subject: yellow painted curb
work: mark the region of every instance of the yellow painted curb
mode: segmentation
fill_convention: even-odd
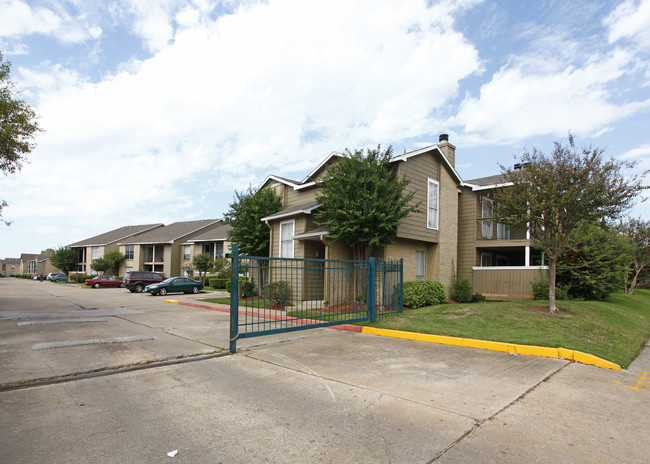
[[[619,365],[590,354],[564,348],[556,348],[525,345],[455,337],[425,334],[370,327],[362,327],[362,333],[397,338],[466,347],[518,354],[569,360],[585,364],[613,370],[622,370]]]
[[[77,288],[89,289],[93,287],[90,286],[80,286]]]
[[[175,304],[179,304],[179,301],[175,300],[171,300],[167,299],[166,301],[165,299],[165,303]]]

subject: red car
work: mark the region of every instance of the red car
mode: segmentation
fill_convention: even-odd
[[[86,285],[90,285],[94,288],[107,287],[119,287],[123,281],[114,276],[101,275],[85,281]]]

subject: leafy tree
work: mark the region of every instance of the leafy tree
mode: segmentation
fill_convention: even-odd
[[[119,270],[121,265],[125,260],[125,256],[118,251],[112,251],[106,253],[103,257],[108,264],[107,271],[111,274],[116,276],[119,274]]]
[[[317,223],[330,229],[329,237],[334,241],[342,241],[352,249],[354,260],[365,260],[372,255],[374,249],[394,242],[400,220],[413,212],[419,212],[418,206],[411,203],[416,192],[404,192],[409,182],[406,178],[398,179],[397,170],[389,163],[393,152],[391,147],[383,151],[379,145],[376,149],[356,150],[352,153],[346,148],[346,155],[329,167],[321,191],[315,200],[321,205],[316,212]]]
[[[650,262],[650,220],[644,221],[640,218],[638,219],[631,219],[620,226],[621,232],[630,238],[634,248],[634,254],[633,258],[634,266],[632,281],[627,285],[630,276],[626,276],[626,293],[633,294],[639,278]]]
[[[33,140],[35,136],[41,129],[36,121],[36,115],[33,109],[26,103],[15,96],[14,91],[14,85],[10,78],[11,62],[3,62],[3,56],[0,51],[0,170],[4,175],[13,174],[21,170],[23,164],[26,160],[26,154],[30,153],[35,147]],[[8,225],[11,223],[1,218],[2,209],[8,205],[4,200],[0,200],[0,220]]]
[[[212,258],[209,254],[204,253],[196,256],[193,258],[192,263],[193,268],[199,271],[199,277],[202,282],[204,278],[206,273],[206,272],[210,270],[213,266],[214,262]]]
[[[515,227],[528,225],[535,246],[544,250],[549,260],[550,287],[549,298],[549,312],[557,311],[555,292],[557,261],[566,249],[572,232],[581,221],[592,222],[606,218],[619,218],[634,202],[641,191],[645,188],[641,183],[646,173],[638,174],[630,177],[623,175],[623,170],[635,167],[636,163],[617,161],[613,159],[603,160],[603,149],[588,147],[577,150],[573,137],[569,133],[568,145],[563,145],[555,141],[553,153],[548,156],[534,149],[532,154],[525,151],[520,158],[523,169],[510,170],[501,166],[505,185],[495,191],[494,214],[497,220]]]
[[[72,270],[76,268],[78,258],[77,253],[74,249],[67,247],[59,247],[50,258],[51,263],[57,268],[67,275]]]
[[[282,199],[272,189],[263,189],[256,192],[249,186],[248,190],[243,192],[235,192],[235,201],[229,205],[229,210],[224,216],[226,221],[233,227],[228,234],[232,244],[239,247],[239,253],[243,255],[269,257],[270,232],[268,228],[260,219],[279,211],[282,206]]]
[[[582,222],[573,231],[568,242],[567,251],[558,259],[557,276],[557,285],[566,289],[570,297],[589,300],[606,300],[610,294],[623,288],[624,279],[628,272],[633,253],[633,247],[629,239],[615,229],[604,224],[591,224]]]
[[[110,265],[110,263],[103,257],[99,257],[101,258],[94,259],[91,264],[91,269],[92,269],[96,271],[100,274],[104,274],[109,269]]]

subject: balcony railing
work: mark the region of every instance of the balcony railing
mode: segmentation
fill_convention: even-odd
[[[477,220],[477,240],[514,240],[525,239],[527,238],[526,229],[525,227],[512,228],[503,223],[499,223],[492,219],[486,218]]]

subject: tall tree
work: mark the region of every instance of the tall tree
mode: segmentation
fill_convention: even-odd
[[[67,247],[59,247],[50,258],[51,263],[57,268],[67,275],[72,270],[76,268],[78,258],[77,253],[74,249]]]
[[[526,151],[520,156],[521,169],[507,169],[501,166],[505,185],[495,191],[494,214],[498,221],[514,226],[528,225],[530,233],[536,247],[543,249],[549,261],[550,286],[549,297],[549,312],[557,312],[555,294],[557,260],[565,252],[571,233],[580,222],[593,222],[607,218],[617,219],[633,205],[639,193],[646,188],[641,184],[646,173],[626,176],[623,170],[635,168],[636,163],[618,161],[614,159],[603,160],[603,149],[588,147],[576,148],[573,136],[569,133],[568,144],[554,143],[554,151],[548,156],[535,149],[530,153]]]
[[[634,265],[633,276],[631,282],[627,284],[629,278],[626,277],[626,294],[633,294],[639,277],[643,271],[650,263],[650,220],[644,221],[641,218],[637,219],[631,219],[621,225],[620,229],[622,233],[629,237],[634,247],[634,255],[633,259]]]
[[[116,276],[119,274],[119,270],[121,265],[125,260],[125,256],[121,252],[117,251],[111,251],[106,253],[103,257],[106,262],[107,262],[108,266],[107,271],[111,274]]]
[[[10,78],[11,63],[3,61],[3,56],[0,51],[0,171],[5,175],[14,174],[21,169],[26,159],[26,155],[32,151],[35,146],[34,141],[35,136],[41,129],[36,121],[37,117],[31,106],[16,97],[13,83]],[[6,224],[11,224],[2,218],[2,209],[8,205],[4,200],[0,200],[0,220]]]
[[[342,241],[352,248],[354,260],[365,260],[372,255],[374,249],[393,243],[397,234],[397,228],[400,220],[413,212],[419,212],[418,206],[412,203],[415,192],[404,192],[409,180],[398,178],[396,166],[389,164],[392,153],[391,147],[383,151],[379,145],[376,149],[358,150],[351,152],[346,148],[346,155],[329,167],[320,192],[315,201],[321,204],[316,213],[317,224],[330,228],[329,237],[335,241]]]
[[[110,265],[108,261],[103,257],[99,257],[99,258],[93,260],[91,264],[91,269],[98,272],[99,274],[103,274],[107,272],[109,269]]]
[[[262,189],[256,192],[249,186],[248,190],[243,192],[235,192],[235,199],[230,205],[230,209],[224,216],[225,220],[233,227],[229,232],[229,238],[233,245],[239,246],[239,253],[250,256],[259,256],[264,257],[269,256],[270,233],[268,228],[260,219],[281,210],[282,204],[281,198],[271,189]]]

